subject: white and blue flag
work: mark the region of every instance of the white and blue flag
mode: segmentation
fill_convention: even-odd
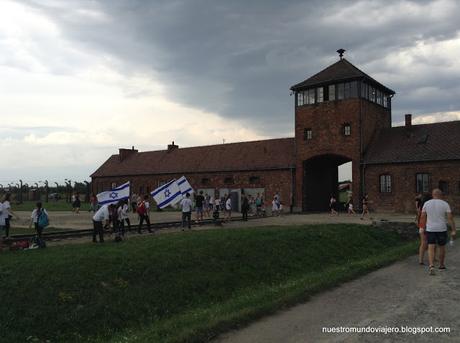
[[[186,180],[185,176],[183,176],[177,180],[177,183],[181,192],[182,196],[184,196],[188,193],[193,195],[194,191],[187,179]]]
[[[129,181],[126,183],[115,188],[110,191],[105,191],[98,194],[97,195],[98,204],[103,205],[112,203],[116,203],[121,200],[125,200],[129,198],[130,192],[130,185]]]
[[[170,205],[174,205],[182,199],[180,189],[177,181],[174,179],[161,186],[151,192],[152,196],[156,202],[158,207],[162,209]]]

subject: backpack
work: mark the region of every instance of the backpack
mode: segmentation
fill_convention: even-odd
[[[49,224],[49,220],[48,216],[44,210],[43,209],[39,211],[37,222],[38,226],[43,227],[41,228],[46,228]]]
[[[140,215],[144,215],[146,212],[145,202],[143,201],[138,205],[137,209],[137,213]]]

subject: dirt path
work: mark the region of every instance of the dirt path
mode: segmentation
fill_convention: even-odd
[[[429,276],[426,267],[419,266],[414,256],[388,267],[379,270],[327,292],[314,296],[310,301],[256,322],[246,328],[223,335],[214,341],[218,343],[266,343],[343,342],[460,342],[460,248],[457,241],[456,247],[448,247],[446,264],[448,269],[443,271],[437,271],[435,276]],[[336,333],[322,333],[322,327],[399,327],[403,326],[416,327],[450,327],[451,334],[428,333],[420,334]]]

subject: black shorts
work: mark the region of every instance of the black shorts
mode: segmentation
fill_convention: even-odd
[[[427,231],[427,240],[428,244],[436,244],[440,246],[444,246],[447,242],[447,231],[439,232],[433,232]]]

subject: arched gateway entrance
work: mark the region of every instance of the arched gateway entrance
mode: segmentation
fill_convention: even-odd
[[[343,164],[351,161],[351,159],[344,156],[329,154],[325,155],[319,155],[304,161],[303,164],[304,175],[303,180],[303,211],[327,211],[329,208],[329,201],[332,194],[338,199],[338,167]]]

